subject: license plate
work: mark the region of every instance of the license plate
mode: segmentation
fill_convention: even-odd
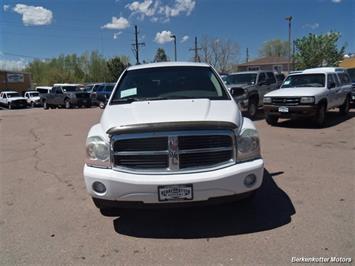
[[[158,195],[159,201],[167,201],[186,200],[192,200],[193,198],[193,188],[192,184],[187,184],[185,185],[176,185],[158,186]]]
[[[278,111],[281,113],[285,113],[289,112],[289,111],[288,107],[286,107],[282,106],[278,108]]]

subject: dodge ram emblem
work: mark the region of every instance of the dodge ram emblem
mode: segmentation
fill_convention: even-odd
[[[168,145],[169,155],[168,153],[169,161],[169,170],[173,170],[174,171],[179,170],[179,156],[178,141],[178,137],[176,136],[169,136],[168,139]]]

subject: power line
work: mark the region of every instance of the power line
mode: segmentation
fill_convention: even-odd
[[[143,42],[138,42],[138,34],[139,34],[137,25],[135,25],[135,43],[132,44],[133,48],[134,53],[135,51],[136,63],[137,65],[140,64],[139,59],[139,52],[140,46],[145,46],[145,43]]]
[[[199,62],[201,61],[199,56],[198,53],[199,50],[203,50],[202,49],[201,47],[198,47],[197,42],[197,37],[195,37],[195,43],[194,48],[190,48],[189,51],[194,51],[195,55],[194,56],[194,60],[195,62]]]

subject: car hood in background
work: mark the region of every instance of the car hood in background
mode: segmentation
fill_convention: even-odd
[[[312,96],[316,96],[320,94],[324,93],[324,91],[328,89],[320,87],[298,87],[300,88],[294,87],[296,88],[282,88],[268,93],[263,97],[293,97]]]

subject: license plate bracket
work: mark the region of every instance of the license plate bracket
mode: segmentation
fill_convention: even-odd
[[[158,197],[159,201],[180,201],[193,200],[193,185],[191,184],[182,184],[180,185],[168,185],[158,186]]]

